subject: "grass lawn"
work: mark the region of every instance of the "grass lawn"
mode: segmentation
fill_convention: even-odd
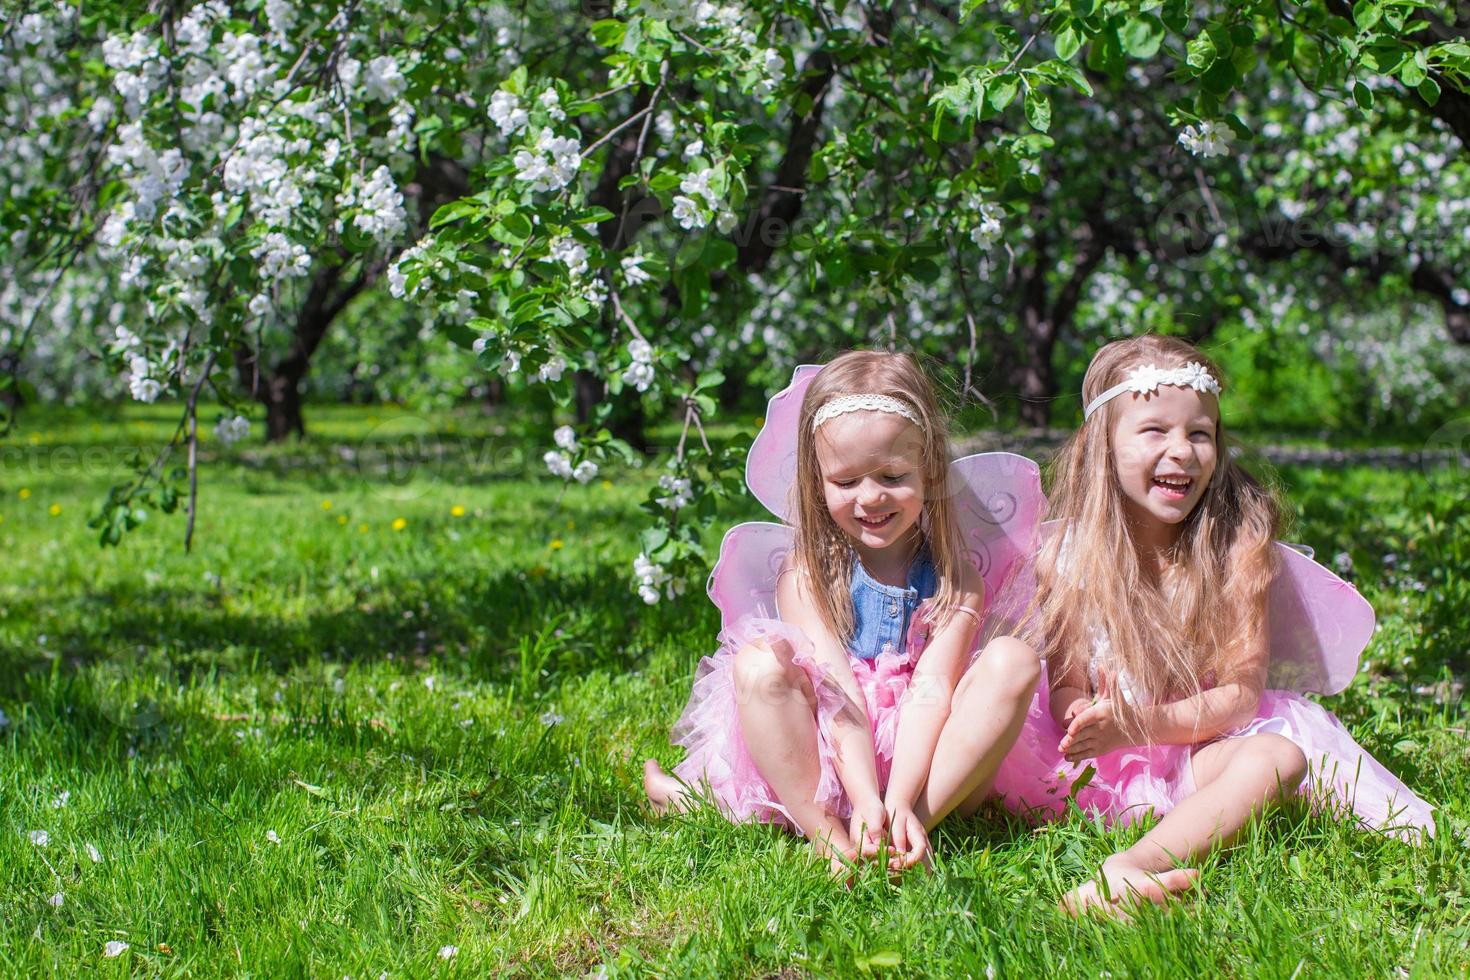
[[[730,826],[712,811],[655,822],[641,808],[641,759],[677,760],[666,740],[699,657],[712,649],[718,614],[695,590],[682,603],[645,607],[629,588],[638,505],[651,479],[635,471],[567,489],[521,458],[519,435],[474,412],[419,417],[390,409],[312,409],[310,443],[211,452],[201,472],[202,506],[192,555],[182,551],[183,517],[157,515],[118,548],[102,550],[84,521],[119,475],[120,446],[164,435],[171,408],[27,414],[0,467],[0,733],[4,833],[0,833],[0,975],[203,975],[643,975],[1302,976],[1465,975],[1470,969],[1470,759],[1463,680],[1470,669],[1470,513],[1464,473],[1294,469],[1280,473],[1299,519],[1293,534],[1329,565],[1342,553],[1380,621],[1355,685],[1327,703],[1370,751],[1442,810],[1440,838],[1417,848],[1296,810],[1280,814],[1203,872],[1204,898],[1177,912],[1144,912],[1133,926],[1071,921],[1054,911],[1058,894],[1136,832],[1108,832],[1079,815],[1036,831],[992,812],[937,832],[938,870],[892,886],[875,870],[849,891],[834,885],[797,840],[765,827]],[[752,500],[730,522],[761,513]],[[104,959],[109,941],[130,947]]]

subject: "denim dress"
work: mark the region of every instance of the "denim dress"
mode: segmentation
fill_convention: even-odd
[[[847,648],[852,655],[864,660],[873,660],[881,653],[891,653],[903,648],[915,613],[922,601],[935,595],[937,591],[937,576],[928,549],[924,548],[913,560],[908,571],[906,588],[887,585],[874,580],[855,556],[850,584],[854,615],[854,631]]]

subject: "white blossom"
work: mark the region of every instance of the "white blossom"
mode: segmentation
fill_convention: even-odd
[[[558,121],[564,120],[566,115],[559,102],[559,96],[555,89],[547,89],[540,98],[540,103],[552,119]]]
[[[569,459],[563,453],[555,451],[548,451],[543,457],[544,462],[552,474],[563,479],[570,479],[573,475],[573,469]]]
[[[363,80],[364,87],[368,97],[385,102],[392,102],[398,98],[406,87],[407,83],[394,56],[385,54],[375,58],[367,64]]]
[[[353,226],[381,243],[400,235],[406,226],[406,216],[402,196],[387,166],[379,165],[363,185],[355,178],[337,198],[337,206],[342,209],[359,209],[353,219]]]
[[[1223,155],[1228,152],[1227,144],[1230,137],[1229,129],[1217,121],[1211,120],[1202,120],[1197,126],[1191,125],[1185,127],[1178,137],[1178,142],[1195,156],[1211,157]]]
[[[61,892],[56,892],[47,899],[47,904],[54,908],[61,908],[64,903],[64,894]]]
[[[120,955],[129,949],[129,944],[122,941],[114,940],[106,943],[103,952],[104,957],[110,958],[114,958]]]
[[[702,140],[696,139],[685,146],[682,152],[683,159],[688,160],[702,153],[704,148]]]
[[[577,446],[577,441],[575,429],[569,425],[564,425],[557,428],[553,435],[554,440],[557,446],[570,452],[575,451]]]
[[[32,830],[28,832],[27,837],[31,844],[38,847],[43,847],[48,845],[50,840],[49,833],[45,830]]]
[[[277,832],[271,829],[266,832],[266,838],[269,842],[278,845],[282,842]]]
[[[596,478],[598,471],[598,467],[596,463],[589,460],[584,460],[579,462],[573,471],[572,476],[578,483],[585,484]]]
[[[554,355],[538,368],[538,379],[544,383],[561,381],[560,380],[567,366],[566,360],[560,355]]]
[[[231,417],[222,417],[214,428],[214,436],[225,446],[229,446],[243,439],[248,435],[250,428],[250,420],[242,415],[235,415]]]
[[[652,277],[642,266],[643,257],[636,254],[625,255],[621,260],[620,265],[626,283],[631,286],[636,286],[651,281]]]
[[[527,125],[528,112],[522,107],[518,98],[514,93],[502,90],[498,90],[492,95],[488,112],[490,117],[502,134],[509,136],[514,134]]]
[[[676,511],[691,503],[693,499],[691,492],[691,482],[688,478],[675,477],[669,474],[660,476],[659,483],[660,488],[665,491],[665,496],[655,498],[659,505],[671,511]]]
[[[517,179],[530,183],[533,190],[558,190],[572,181],[580,167],[580,147],[577,141],[568,137],[559,137],[549,128],[542,128],[533,148],[521,149],[514,155],[514,162],[518,170]]]
[[[102,859],[101,853],[95,845],[91,843],[86,843],[85,848],[90,860],[94,863],[100,863]]]
[[[565,719],[564,716],[558,713],[553,709],[549,709],[539,716],[540,723],[549,728],[562,723]]]
[[[588,254],[586,249],[582,244],[567,236],[561,236],[551,242],[549,246],[550,255],[554,259],[566,265],[572,277],[580,277],[588,270]]]

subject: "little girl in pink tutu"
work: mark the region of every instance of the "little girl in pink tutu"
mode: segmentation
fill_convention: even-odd
[[[1220,420],[1218,369],[1195,348],[1177,339],[1143,335],[1104,346],[1094,358],[1083,381],[1084,423],[1059,453],[1044,539],[1033,564],[1035,593],[1018,634],[1046,657],[1050,704],[1034,703],[1018,743],[997,777],[996,789],[1013,809],[1035,815],[1059,814],[1074,779],[1078,805],[1122,823],[1151,812],[1161,819],[1135,844],[1106,859],[1096,880],[1084,882],[1062,900],[1073,914],[1093,906],[1109,914],[1140,898],[1157,901],[1190,886],[1198,871],[1179,866],[1228,843],[1272,802],[1299,793],[1379,829],[1411,835],[1434,830],[1430,807],[1363,750],[1331,714],[1296,691],[1337,692],[1350,681],[1373,627],[1372,611],[1355,591],[1309,559],[1278,544],[1279,510],[1273,495],[1230,459]]]
[[[688,752],[670,777],[649,759],[644,787],[655,811],[688,807],[696,796],[713,800],[733,821],[769,821],[801,831],[837,873],[892,846],[891,871],[929,860],[928,832],[951,811],[972,812],[989,792],[996,769],[1014,740],[1036,688],[1040,666],[1031,648],[1010,638],[994,640],[975,656],[986,587],[977,563],[999,567],[996,557],[1027,545],[984,536],[1008,523],[1033,529],[1041,495],[1034,464],[1005,453],[950,462],[946,430],[931,389],[915,360],[903,354],[851,351],[814,373],[801,367],[791,388],[775,399],[747,471],[753,491],[790,524],[742,524],[728,534],[710,593],[727,615],[718,651],[701,661],[687,706],[672,735]],[[761,442],[793,437],[794,453],[782,453]],[[747,604],[764,589],[774,591],[774,603]],[[797,413],[792,397],[807,385]]]

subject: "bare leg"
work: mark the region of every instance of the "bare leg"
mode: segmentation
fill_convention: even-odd
[[[1212,743],[1195,752],[1192,761],[1197,791],[1179,803],[1137,843],[1105,860],[1100,873],[1108,893],[1105,897],[1097,880],[1085,882],[1060,900],[1063,909],[1074,915],[1094,906],[1110,912],[1140,900],[1165,902],[1172,893],[1189,888],[1197,876],[1197,870],[1175,868],[1233,842],[1243,827],[1277,800],[1293,793],[1308,769],[1303,752],[1290,740],[1270,733]]]
[[[966,672],[955,691],[950,715],[939,735],[927,780],[913,811],[929,830],[958,806],[964,816],[972,813],[989,793],[997,771],[1021,729],[1040,671],[1039,659],[1030,646],[1011,637],[998,637],[990,642]]]
[[[737,651],[733,666],[738,714],[745,745],[758,771],[813,845],[818,854],[832,859],[834,872],[845,873],[839,855],[852,859],[856,858],[844,823],[814,801],[820,775],[815,714],[816,696],[805,673],[793,663],[790,645],[779,641],[772,646],[752,643]],[[645,763],[644,787],[655,813],[684,809],[691,803],[684,786],[661,770],[653,759]]]

